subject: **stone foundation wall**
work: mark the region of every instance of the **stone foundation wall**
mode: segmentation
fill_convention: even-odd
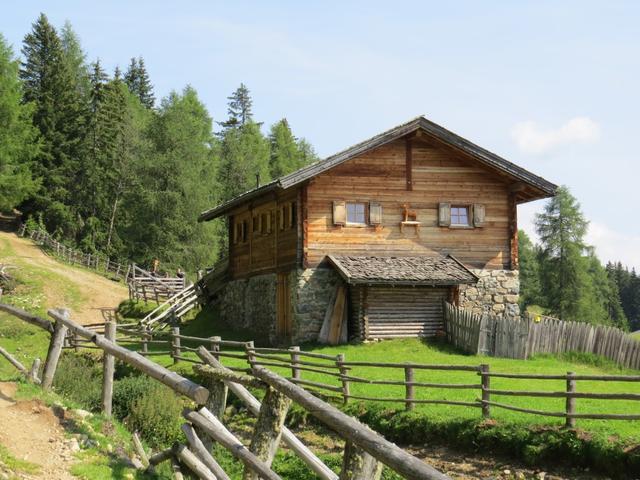
[[[255,340],[266,339],[272,342],[275,336],[276,304],[276,274],[264,274],[245,279],[229,281],[219,294],[218,300],[220,320],[232,330],[249,330]]]
[[[291,302],[293,309],[293,334],[292,343],[297,344],[316,340],[322,326],[325,314],[337,285],[343,281],[332,268],[310,268],[308,269],[297,269],[291,273],[290,281],[292,297]]]
[[[472,270],[480,278],[476,285],[460,285],[459,305],[476,313],[490,313],[495,315],[513,317],[519,316],[520,312],[518,303],[519,299],[519,272],[515,270]]]

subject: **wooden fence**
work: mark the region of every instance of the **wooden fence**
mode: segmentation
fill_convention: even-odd
[[[130,267],[130,263],[115,261],[103,254],[95,254],[85,253],[81,251],[67,246],[61,243],[56,240],[44,230],[40,228],[29,229],[26,224],[22,224],[18,230],[18,236],[31,238],[37,244],[66,263],[83,266],[87,268],[93,269],[100,273],[117,278],[126,278],[129,272]]]
[[[491,407],[553,418],[563,418],[567,426],[575,426],[576,419],[639,420],[640,413],[576,413],[576,399],[596,399],[605,401],[624,400],[640,400],[640,393],[626,392],[619,393],[597,392],[577,392],[578,382],[587,381],[603,385],[613,382],[640,383],[640,375],[577,375],[573,372],[548,375],[492,371],[489,364],[469,365],[442,365],[411,363],[348,361],[345,354],[330,355],[303,351],[297,345],[287,349],[254,347],[254,342],[229,341],[216,336],[206,338],[182,335],[179,327],[173,327],[171,332],[140,331],[135,325],[118,325],[118,343],[138,352],[143,356],[168,355],[176,362],[203,363],[197,354],[203,347],[220,361],[231,360],[226,366],[231,371],[250,374],[254,366],[273,368],[280,372],[288,371],[286,377],[289,381],[322,398],[346,404],[353,400],[401,404],[409,411],[417,405],[433,404],[477,408],[484,418],[491,418]],[[495,401],[497,397],[560,398],[566,400],[564,411],[547,411],[523,408],[518,405]],[[419,372],[467,372],[468,380],[455,383],[444,381],[422,381],[416,378]],[[403,390],[402,396],[379,396],[352,393],[355,385],[379,385]],[[522,390],[510,390],[491,388],[491,378],[516,380],[523,385]],[[560,379],[566,387],[561,391],[539,390],[526,390],[531,380],[544,381],[555,387]],[[70,335],[65,342],[65,348],[94,348],[90,341]],[[468,401],[450,400],[448,393],[461,390],[476,392],[476,398]],[[426,398],[419,394],[421,390],[427,392],[442,391],[442,397]],[[96,324],[88,328],[95,332],[101,332],[104,324]],[[365,372],[376,370],[375,379]]]
[[[183,469],[204,480],[230,480],[228,476],[205,445],[215,441],[230,452],[236,459],[244,464],[244,478],[250,480],[264,479],[280,480],[280,476],[270,468],[281,440],[322,480],[337,480],[342,477],[357,480],[380,479],[383,464],[407,479],[435,479],[442,480],[450,478],[408,453],[351,417],[259,363],[253,362],[245,375],[238,375],[218,362],[220,342],[211,346],[211,350],[201,346],[196,352],[202,364],[194,367],[197,373],[205,378],[205,385],[200,385],[150,360],[145,356],[123,347],[117,337],[116,323],[110,321],[103,325],[104,334],[97,333],[98,325],[92,329],[81,326],[71,320],[66,310],[49,310],[49,315],[55,320],[53,324],[16,308],[0,304],[0,309],[45,330],[52,335],[40,383],[45,390],[51,388],[61,351],[66,338],[73,339],[75,344],[86,343],[103,352],[103,373],[102,406],[104,414],[109,417],[112,412],[114,362],[117,358],[192,400],[198,407],[182,412],[186,422],[182,427],[187,444],[178,444],[149,456],[135,433],[132,442],[138,455],[134,463],[140,470],[149,470],[163,461],[171,461],[175,479],[183,479]],[[342,469],[339,476],[320,460],[309,448],[284,426],[285,417],[292,402],[296,403],[345,440]],[[251,442],[248,448],[228,430],[221,420],[227,399],[227,389],[231,389],[257,418]],[[261,403],[247,390],[247,386],[266,390]],[[179,340],[191,338],[174,334],[172,340],[174,349],[180,349]],[[124,326],[124,331],[128,331],[131,326]]]
[[[141,298],[146,304],[150,300],[160,303],[164,300],[167,300],[184,290],[187,286],[187,282],[185,277],[174,277],[155,275],[141,268],[137,264],[132,264],[129,270],[126,278],[129,289],[129,295],[130,299],[140,300]]]
[[[547,317],[535,318],[531,316],[521,319],[504,318],[486,314],[479,315],[445,303],[445,328],[448,341],[453,345],[469,353],[517,359],[526,359],[536,354],[543,353],[558,354],[568,352],[582,352],[600,355],[628,368],[640,369],[640,342],[616,327],[595,325],[578,322],[567,322]]]

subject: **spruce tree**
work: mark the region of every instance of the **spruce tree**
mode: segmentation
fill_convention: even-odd
[[[90,87],[89,72],[89,68],[86,62],[86,55],[82,48],[78,37],[69,21],[66,21],[60,32],[60,38],[63,51],[63,60],[74,81],[73,87],[77,89],[79,95],[85,99],[88,99]]]
[[[31,120],[33,104],[22,104],[22,93],[20,81],[18,77],[19,64],[13,57],[13,51],[0,33],[0,211],[9,211],[35,192],[37,185],[31,174],[31,164],[34,158],[39,152],[38,132],[32,125]]]
[[[154,108],[155,100],[153,92],[153,87],[150,81],[149,76],[142,56],[137,58],[131,58],[130,64],[128,69],[124,76],[124,80],[131,93],[137,96],[143,106],[150,109]]]
[[[241,127],[252,121],[252,107],[253,103],[248,88],[242,83],[228,99],[228,113],[229,117],[227,121],[220,124],[226,128],[232,128]]]
[[[42,139],[42,149],[34,165],[34,174],[42,178],[42,186],[37,195],[24,206],[27,213],[42,212],[48,227],[67,236],[74,236],[78,227],[78,223],[73,200],[73,191],[79,170],[78,160],[81,155],[85,132],[83,103],[75,82],[74,74],[65,58],[65,53],[59,35],[43,13],[34,24],[31,32],[25,36],[22,52],[23,60],[20,76],[23,81],[23,96],[25,102],[34,102],[33,124],[39,129]]]

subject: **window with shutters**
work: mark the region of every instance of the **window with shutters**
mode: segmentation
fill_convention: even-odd
[[[457,205],[452,205],[450,209],[450,226],[462,226],[467,227],[471,225],[470,223],[469,206]]]
[[[347,225],[366,225],[366,207],[365,203],[355,202],[346,202],[346,221]]]

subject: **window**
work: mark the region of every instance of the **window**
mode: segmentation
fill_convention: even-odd
[[[366,224],[365,217],[365,203],[354,203],[348,202],[346,205],[346,211],[347,213],[346,218],[347,224],[353,224],[364,225]]]
[[[469,206],[451,206],[451,211],[450,215],[451,222],[451,226],[470,226],[469,217]]]
[[[242,226],[241,230],[242,234],[242,243],[246,243],[248,239],[248,220],[243,220],[242,222]]]
[[[290,205],[290,227],[292,228],[296,228],[297,226],[297,215],[296,202],[292,202]]]

